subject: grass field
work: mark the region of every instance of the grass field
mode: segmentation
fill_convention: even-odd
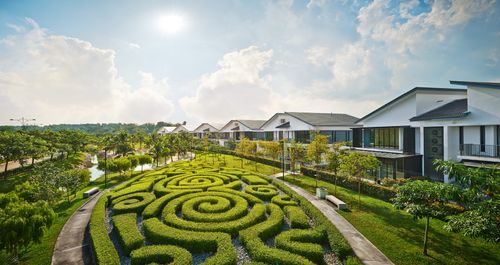
[[[413,264],[448,264],[452,265],[465,264],[500,264],[500,245],[487,242],[481,239],[474,239],[448,232],[443,229],[444,221],[430,219],[429,256],[423,256],[422,251],[424,224],[423,220],[416,221],[408,213],[396,209],[389,203],[362,194],[359,208],[357,202],[357,193],[337,186],[337,196],[348,204],[350,211],[339,211],[341,215],[352,224],[396,264],[408,265]],[[286,180],[313,193],[315,189],[315,179],[304,176],[286,176]],[[319,185],[327,188],[330,194],[334,194],[334,185],[323,181],[318,181]]]

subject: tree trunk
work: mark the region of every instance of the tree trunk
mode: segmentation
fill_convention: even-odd
[[[423,254],[427,256],[428,255],[427,250],[428,235],[429,223],[429,218],[427,215],[426,219],[426,223],[424,235],[424,241],[423,250]]]
[[[360,201],[361,185],[361,179],[358,179],[358,207],[360,207]]]
[[[143,173],[143,164],[141,164],[141,173]]]
[[[6,159],[4,173],[3,180],[5,181],[7,178],[7,172],[6,174],[7,170],[9,161],[7,160]]]
[[[32,156],[32,161],[31,165],[34,165],[35,158],[33,157]]]
[[[53,158],[54,154],[52,153],[51,152],[50,159],[52,162]]]
[[[334,177],[335,177],[334,180],[334,186],[335,184],[334,192],[334,196],[337,196],[336,192],[337,190],[337,172],[333,173],[335,174]]]

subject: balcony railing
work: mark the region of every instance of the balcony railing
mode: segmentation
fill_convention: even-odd
[[[500,158],[500,145],[490,145],[470,144],[464,144],[460,145],[460,154],[463,156],[470,156],[485,157]]]

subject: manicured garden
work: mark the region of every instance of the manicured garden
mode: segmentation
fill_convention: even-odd
[[[336,259],[347,260],[355,265],[358,261],[352,255],[352,250],[346,241],[328,220],[306,200],[300,197],[277,181],[272,181],[262,173],[271,174],[277,169],[260,164],[252,164],[246,168],[240,168],[239,159],[229,156],[215,158],[201,155],[196,160],[176,162],[162,168],[139,175],[117,186],[111,191],[102,196],[94,209],[90,225],[90,230],[95,254],[98,264],[118,264],[122,263],[141,264],[159,263],[192,264],[333,264]]]
[[[345,218],[396,264],[500,264],[500,249],[497,243],[489,243],[482,239],[474,239],[443,230],[444,222],[434,219],[430,220],[429,247],[429,256],[422,255],[422,241],[425,225],[425,220],[415,221],[410,214],[397,209],[390,203],[365,195],[361,195],[361,202],[358,207],[358,193],[338,186],[336,190],[338,197],[349,205],[350,211],[338,211]],[[315,193],[316,179],[302,175],[294,176],[289,175],[284,178],[289,182],[303,188],[311,193]],[[318,185],[327,188],[330,194],[334,194],[335,188],[333,184],[323,181],[318,181]]]

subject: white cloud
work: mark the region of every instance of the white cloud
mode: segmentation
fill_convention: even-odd
[[[328,47],[318,46],[314,46],[306,50],[306,53],[307,61],[312,64],[318,66],[322,66],[327,65],[331,63],[330,59],[331,57],[331,52],[329,48]]]
[[[7,26],[8,27],[19,33],[24,32],[25,32],[26,29],[22,26],[21,26],[14,24],[8,23],[6,24]]]
[[[139,44],[130,42],[129,44],[128,42],[128,46],[131,48],[136,49],[142,48],[141,47]]]
[[[166,93],[168,87],[165,80],[156,81],[151,74],[140,73],[142,77],[141,87],[135,88],[130,86],[118,73],[115,63],[115,51],[97,48],[88,42],[65,36],[49,34],[31,19],[26,20],[33,28],[25,33],[7,37],[7,41],[0,41],[0,121],[17,116],[32,116],[43,123],[116,122],[140,122],[165,120],[173,113],[173,105]],[[147,105],[147,112],[143,107]]]
[[[263,51],[254,45],[247,48],[225,54],[222,59],[218,62],[219,69],[213,73],[207,74],[202,76],[195,95],[191,97],[185,97],[180,99],[180,105],[188,116],[196,118],[200,120],[214,122],[226,122],[231,119],[236,118],[261,118],[267,115],[265,108],[271,101],[270,95],[271,91],[269,84],[269,77],[263,76],[262,72],[268,66],[273,54],[272,50]]]
[[[323,7],[326,4],[327,0],[310,0],[307,5],[307,8],[313,8],[315,6],[319,7]]]

